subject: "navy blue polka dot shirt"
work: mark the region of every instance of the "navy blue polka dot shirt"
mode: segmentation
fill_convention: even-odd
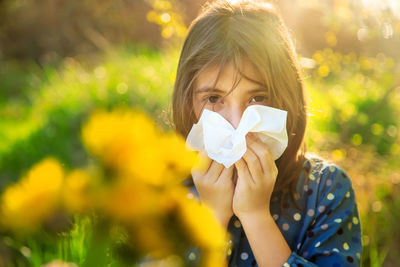
[[[316,156],[307,153],[303,168],[312,168],[308,179],[301,172],[297,185],[296,199],[299,208],[289,201],[282,211],[279,196],[273,195],[270,205],[271,214],[285,239],[291,249],[292,253],[283,266],[322,266],[327,267],[360,266],[361,252],[362,251],[360,222],[353,189],[351,182],[346,172],[336,165],[328,162]],[[238,218],[234,215],[230,220],[228,230],[231,235],[232,250],[228,251],[228,266],[239,267],[258,266],[245,233]],[[194,185],[193,185],[191,189],[199,197]]]

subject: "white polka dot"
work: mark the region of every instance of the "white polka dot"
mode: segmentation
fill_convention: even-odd
[[[316,183],[319,184],[321,179],[319,178],[317,178]]]
[[[330,193],[327,195],[327,199],[329,200],[333,200],[335,198],[334,194]]]
[[[315,212],[313,209],[309,209],[307,212],[307,215],[311,217],[314,216]]]
[[[196,260],[196,254],[194,252],[190,252],[188,256],[188,259],[192,261]]]
[[[301,243],[298,243],[297,245],[297,249],[300,249],[301,245]]]
[[[339,223],[343,222],[342,221],[342,219],[340,218],[338,218],[334,220],[334,222]]]
[[[304,191],[308,191],[308,185],[304,185]]]
[[[321,229],[324,230],[328,229],[328,224],[323,224],[322,226],[321,224]]]
[[[330,254],[330,252],[326,250],[323,252],[324,255],[329,256]]]
[[[360,253],[356,253],[357,258],[360,259],[361,259],[361,257]]]
[[[187,196],[189,199],[193,199],[194,197],[195,196],[191,193],[188,193]]]
[[[315,244],[315,246],[316,248],[320,246],[321,243],[319,242]]]
[[[343,247],[345,250],[349,250],[350,247],[349,246],[346,242],[343,243]]]
[[[279,215],[277,214],[275,214],[272,216],[275,221],[279,219]]]
[[[244,252],[243,253],[242,252],[240,256],[242,260],[247,260],[249,256],[248,253]]]
[[[289,264],[285,262],[283,265],[283,267],[290,267],[290,265]]]
[[[282,225],[282,229],[285,231],[289,230],[290,227],[289,224],[285,223]]]
[[[314,175],[313,174],[309,174],[311,175],[309,176],[310,180],[314,181],[316,179]]]
[[[340,252],[337,248],[333,248],[332,251],[335,252],[339,253]]]
[[[353,219],[352,220],[355,225],[356,225],[360,222],[359,221],[357,217],[353,217]]]
[[[241,226],[241,224],[239,220],[235,220],[234,222],[234,226],[237,228],[240,228]]]
[[[318,211],[321,213],[325,211],[326,207],[325,209],[325,206],[322,205],[318,207]]]
[[[349,191],[345,194],[346,198],[348,198],[350,197],[350,191]]]
[[[295,213],[293,216],[294,220],[298,221],[301,220],[301,215],[299,213]]]
[[[326,183],[327,186],[331,186],[332,184],[332,180],[330,179],[328,179]]]

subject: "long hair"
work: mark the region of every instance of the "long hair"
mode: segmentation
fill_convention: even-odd
[[[173,94],[173,118],[176,131],[186,138],[193,124],[197,122],[193,107],[193,92],[196,79],[201,72],[211,66],[218,65],[220,73],[227,63],[232,62],[240,74],[245,59],[251,62],[260,74],[267,89],[271,106],[288,111],[287,123],[288,146],[282,156],[275,162],[278,169],[278,177],[275,185],[274,192],[283,194],[281,199],[286,203],[288,195],[293,201],[295,198],[296,186],[305,158],[306,146],[304,138],[307,122],[307,105],[304,86],[294,46],[288,32],[280,16],[272,4],[253,1],[241,1],[234,3],[226,1],[216,1],[206,5],[198,17],[191,24],[181,52]],[[307,175],[310,170],[306,169]]]

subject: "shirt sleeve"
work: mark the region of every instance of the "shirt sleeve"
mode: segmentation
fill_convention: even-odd
[[[302,234],[302,240],[297,246],[283,266],[330,266],[334,267],[349,266],[360,266],[361,250],[362,250],[361,239],[361,231],[358,212],[353,188],[350,180],[345,171],[333,164],[329,164],[317,171],[318,175],[314,172],[310,176],[306,189],[318,192],[312,200],[307,202],[307,210],[305,211],[310,219]]]

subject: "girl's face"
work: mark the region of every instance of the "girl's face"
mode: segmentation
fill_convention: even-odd
[[[232,63],[227,64],[221,73],[214,89],[213,84],[217,78],[218,72],[218,66],[208,68],[201,72],[197,78],[194,85],[194,92],[193,96],[194,110],[197,120],[199,119],[204,108],[217,112],[225,118],[236,130],[244,111],[249,105],[268,105],[270,101],[265,86],[259,73],[247,59],[242,67],[244,76],[240,76]],[[239,81],[236,87],[231,91],[235,83],[235,75],[239,75]]]

